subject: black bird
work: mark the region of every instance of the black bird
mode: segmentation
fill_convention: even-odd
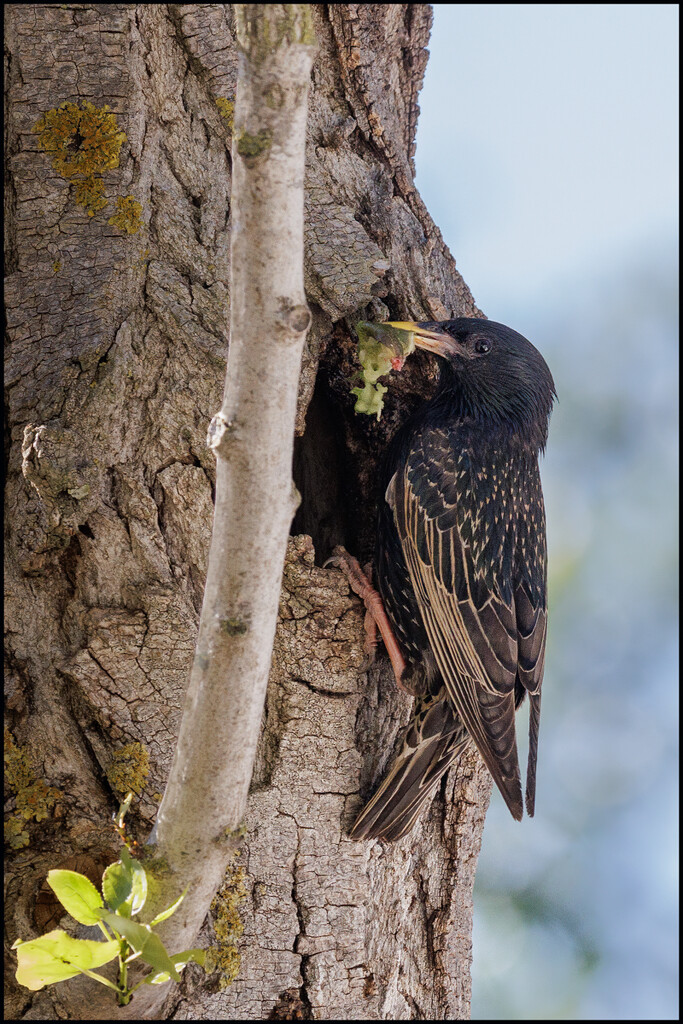
[[[351,838],[395,840],[406,834],[447,769],[470,740],[475,743],[515,819],[523,817],[523,801],[515,732],[515,712],[528,693],[530,705],[530,736],[526,788],[527,813],[534,814],[537,748],[547,620],[545,515],[538,465],[539,454],[545,448],[555,387],[545,360],[528,340],[504,325],[482,319],[463,318],[437,323],[393,323],[394,327],[415,331],[415,344],[443,358],[438,392],[396,434],[385,458],[376,550],[376,571],[381,598],[407,663],[400,682],[417,694],[415,712],[396,762],[351,829]]]

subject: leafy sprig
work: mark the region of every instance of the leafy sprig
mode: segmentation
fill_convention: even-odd
[[[147,924],[134,920],[146,903],[148,887],[147,875],[143,866],[124,845],[119,860],[105,869],[100,893],[90,880],[79,872],[56,869],[48,872],[48,883],[66,912],[79,924],[100,927],[104,941],[77,939],[58,928],[30,941],[17,940],[14,944],[18,959],[16,978],[19,984],[34,991],[83,973],[115,991],[120,1005],[127,1005],[136,989],[143,984],[161,984],[170,980],[181,981],[179,973],[191,960],[203,966],[206,950],[194,949],[170,956],[154,928],[176,911],[184,899],[185,893]],[[131,988],[128,982],[128,966],[138,959],[153,969]],[[116,984],[94,970],[118,958],[118,976]],[[123,838],[123,821],[133,795],[128,793],[116,817],[117,829]]]

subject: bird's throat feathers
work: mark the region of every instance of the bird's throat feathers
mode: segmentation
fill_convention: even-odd
[[[441,373],[438,391],[425,410],[427,420],[435,416],[440,420],[457,421],[477,427],[487,436],[514,437],[542,452],[547,442],[549,419],[555,394],[553,382],[548,371],[547,378],[532,382],[525,373],[500,375],[476,372],[477,368],[444,361],[441,365]]]

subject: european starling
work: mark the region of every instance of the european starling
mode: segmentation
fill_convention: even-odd
[[[418,698],[402,749],[380,787],[354,823],[351,838],[395,840],[406,834],[445,772],[470,740],[474,741],[515,820],[524,814],[515,731],[515,712],[527,693],[530,701],[529,750],[526,787],[526,812],[534,814],[537,748],[547,620],[545,515],[537,458],[547,442],[549,418],[555,394],[553,379],[543,357],[529,341],[504,325],[482,319],[462,318],[438,323],[395,323],[391,326],[415,332],[415,344],[443,358],[438,393],[401,428],[390,445],[384,465],[376,550],[376,571],[381,598],[407,663],[400,679]]]

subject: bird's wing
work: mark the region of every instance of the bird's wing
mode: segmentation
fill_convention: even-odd
[[[402,748],[378,790],[363,809],[350,832],[350,839],[376,838],[392,842],[405,835],[412,827],[419,813],[436,788],[441,778],[469,741],[468,735],[447,701],[440,695],[419,700],[414,717],[405,735]]]
[[[518,638],[518,681],[529,696],[530,709],[529,716],[529,746],[526,787],[526,805],[528,814],[533,817],[535,804],[536,772],[541,696],[541,685],[543,680],[547,626],[547,611],[544,586],[539,594],[525,581],[521,581],[515,591],[515,604]]]
[[[499,519],[494,520],[495,480],[486,506],[486,484],[476,490],[466,454],[459,457],[447,433],[436,431],[416,438],[403,470],[396,473],[387,490],[409,572],[431,648],[443,677],[449,698],[479,750],[514,817],[519,820],[524,812],[515,731],[515,683],[518,667],[518,635],[513,588],[513,545]]]
[[[528,815],[533,816],[535,803],[536,769],[541,699],[541,687],[543,678],[547,627],[547,555],[544,505],[538,464],[535,460],[526,470],[517,524],[514,597],[518,644],[518,667],[516,689],[518,704],[528,692],[530,705],[529,720],[529,747],[526,788],[526,803]]]

